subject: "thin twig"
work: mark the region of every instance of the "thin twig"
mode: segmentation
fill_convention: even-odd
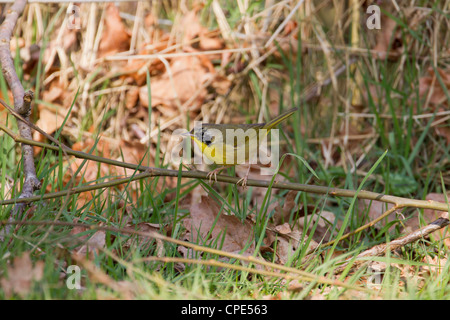
[[[272,188],[278,189],[298,191],[341,197],[356,197],[362,199],[375,200],[396,205],[403,208],[408,207],[430,209],[442,211],[448,211],[448,204],[430,200],[421,200],[411,199],[388,195],[365,190],[359,191],[328,187],[288,182],[275,181],[272,185]],[[208,173],[201,171],[182,171],[150,167],[123,162],[89,154],[64,147],[67,154],[80,158],[90,160],[139,171],[146,171],[145,177],[178,177],[178,173],[184,178],[192,178],[205,180],[209,180]],[[26,143],[55,151],[59,151],[61,148],[53,145],[26,139],[14,134],[11,130],[7,129],[4,125],[0,124],[0,130],[2,130],[10,136],[17,142]],[[252,179],[247,180],[247,186],[267,188],[271,185],[271,181]],[[235,184],[241,179],[234,177],[223,175],[217,175],[217,181],[231,184]],[[39,196],[24,200],[28,201],[38,201],[42,198]],[[9,205],[13,201],[25,201],[21,199],[16,199],[12,200],[7,200]],[[78,188],[73,188],[74,192]],[[5,200],[1,204],[5,204]]]
[[[325,247],[333,245],[335,243],[347,238],[360,232],[366,229],[375,225],[375,224],[391,214],[392,213],[400,208],[401,207],[396,205],[390,209],[385,212],[377,218],[362,226],[342,236],[338,239],[335,239],[326,243],[321,245],[321,247]],[[314,250],[309,251],[306,255],[310,254],[311,253],[317,249],[316,247]]]
[[[70,158],[69,157],[66,150],[70,149],[62,143],[31,122],[28,117],[24,117],[20,114],[14,110],[4,101],[0,98],[0,104],[4,106],[17,120],[18,122],[23,123],[29,128],[32,128],[40,133],[48,139],[58,145],[63,154],[66,159]],[[71,178],[66,186],[67,190],[65,194],[66,198],[63,204],[60,208],[57,215],[55,216],[55,220],[58,220],[67,204],[70,199],[70,195],[72,194],[72,187],[76,177],[75,176],[71,167],[69,166],[68,170]],[[24,206],[28,204],[27,202],[16,202],[16,207],[15,212],[11,217],[11,219],[21,213],[21,209],[22,211]],[[30,106],[33,96],[33,92],[29,91],[25,93],[24,100],[24,104],[31,110]],[[37,248],[41,242],[45,240],[52,230],[52,225],[43,237],[42,237],[38,243],[36,243],[33,249]],[[25,196],[24,196],[23,192],[20,198],[25,199],[33,196],[33,190]],[[22,143],[22,145],[27,145],[29,148],[31,145]],[[9,233],[9,230],[5,230],[6,233]]]
[[[356,197],[362,199],[375,200],[388,203],[393,203],[395,206],[388,210],[379,217],[349,233],[348,233],[337,239],[321,245],[322,248],[333,244],[372,226],[393,212],[401,208],[412,207],[438,210],[448,212],[449,210],[448,205],[444,203],[428,200],[417,200],[381,194],[369,191],[362,190],[358,193],[357,191],[343,189],[284,182],[274,182],[273,188],[307,192],[321,194],[327,194],[335,196],[350,197]],[[92,155],[82,152],[73,150],[64,146],[66,153],[81,158],[146,172],[129,177],[92,185],[46,194],[41,196],[34,196],[27,199],[14,199],[1,201],[0,205],[4,205],[11,204],[23,201],[28,203],[30,202],[53,198],[110,187],[141,179],[158,176],[177,177],[179,173],[184,178],[208,179],[208,173],[199,171],[182,171],[148,167],[118,161]],[[395,240],[400,243],[403,241],[411,241],[409,243],[418,239],[417,235],[426,232],[430,233],[446,226],[448,223],[440,223],[434,222],[420,230],[408,236]],[[0,124],[0,128],[10,136],[17,142],[27,143],[52,150],[57,151],[62,147],[58,147],[40,142],[26,140],[15,134],[6,127]],[[247,185],[251,186],[268,188],[270,185],[270,181],[264,181],[251,179],[247,181]],[[229,183],[237,183],[239,178],[221,175],[217,175],[217,181]],[[369,255],[376,249],[367,251],[366,255]],[[376,250],[380,254],[384,251]],[[442,222],[449,219],[443,218]]]
[[[384,255],[388,250],[393,251],[408,244],[412,243],[425,237],[432,233],[449,225],[450,223],[449,219],[445,217],[441,217],[429,224],[400,238],[384,244],[377,245],[361,253],[356,257],[352,263],[352,268],[357,267],[367,261],[362,258]],[[351,261],[348,261],[333,271],[338,274],[343,272]]]
[[[173,263],[194,264],[212,266],[223,268],[231,269],[266,276],[280,278],[284,278],[289,280],[310,281],[314,281],[314,278],[302,276],[298,276],[291,274],[287,273],[287,274],[266,270],[262,270],[250,267],[227,263],[212,259],[206,260],[175,257],[161,257],[153,256],[141,259],[138,261],[156,261],[168,263]],[[351,287],[341,281],[323,278],[320,281],[320,283],[328,284],[334,286],[338,286],[345,287],[351,289],[359,290],[360,288],[355,286]],[[376,293],[374,292],[367,292],[370,293]]]
[[[17,142],[28,143],[48,149],[57,151],[64,147],[66,153],[79,158],[82,158],[145,172],[134,176],[130,178],[124,178],[94,185],[79,187],[53,193],[49,193],[42,196],[36,196],[27,198],[6,200],[0,202],[0,206],[20,202],[29,202],[64,196],[72,194],[90,191],[97,189],[110,187],[121,184],[128,183],[135,180],[159,176],[178,177],[178,174],[185,178],[208,179],[208,173],[199,171],[182,171],[148,167],[132,164],[104,158],[73,150],[67,147],[63,146],[56,147],[42,142],[28,141],[14,134],[11,130],[0,124],[0,129],[4,131],[9,135]],[[329,246],[335,243],[359,232],[373,225],[396,210],[407,207],[425,208],[449,212],[447,204],[434,201],[429,201],[410,199],[393,196],[385,195],[373,192],[362,190],[358,193],[357,191],[343,189],[283,182],[275,182],[272,187],[274,188],[301,191],[320,194],[328,194],[333,196],[352,197],[356,196],[357,198],[380,201],[394,204],[395,206],[376,219],[357,229],[323,245],[321,247]],[[271,185],[269,181],[264,181],[251,179],[247,181],[247,186],[263,187],[267,188]],[[237,183],[239,178],[219,175],[217,181],[229,183]]]
[[[24,123],[31,128],[37,131],[48,139],[61,147],[63,151],[69,147],[66,146],[40,128],[31,122],[31,121],[15,110],[10,107],[4,100],[0,98],[0,104],[8,110],[13,116],[17,118],[17,120],[22,122]],[[30,91],[25,94],[34,94]]]
[[[266,43],[264,47],[267,48],[274,40],[278,35],[284,28],[291,19],[296,12],[304,1],[305,0],[299,0],[295,6],[287,16],[283,22],[279,25],[277,29],[272,35]]]
[[[21,203],[28,204],[33,202],[51,199],[63,197],[67,197],[71,195],[76,194],[93,191],[95,190],[108,188],[120,185],[147,178],[152,177],[152,174],[144,172],[144,173],[133,175],[135,176],[125,178],[121,178],[106,182],[102,183],[97,183],[93,185],[88,185],[80,187],[73,188],[69,188],[65,190],[50,193],[46,193],[43,195],[35,195],[27,198],[11,199],[0,201],[0,205],[8,205],[12,204]]]

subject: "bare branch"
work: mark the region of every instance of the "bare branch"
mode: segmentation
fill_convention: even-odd
[[[14,63],[11,57],[10,46],[11,38],[18,19],[24,9],[26,4],[26,0],[17,0],[6,12],[6,16],[0,28],[0,61],[2,68],[2,72],[12,92],[14,99],[15,110],[22,115],[27,116],[29,112],[23,102],[24,94],[24,90],[15,71]]]
[[[360,199],[375,200],[396,205],[397,209],[409,207],[418,208],[431,209],[448,212],[448,204],[431,200],[421,200],[411,199],[383,194],[365,190],[356,191],[339,188],[332,188],[325,186],[312,185],[288,182],[275,181],[271,187],[275,189],[291,190],[341,197],[356,197]],[[20,137],[0,123],[0,129],[10,136],[15,142],[24,143],[55,151],[62,151],[77,158],[85,159],[95,161],[138,171],[144,171],[149,174],[149,177],[178,177],[180,171],[161,168],[149,167],[110,159],[74,150],[60,143],[56,146],[46,143],[31,140]],[[206,180],[210,180],[205,171],[183,171],[180,173],[183,178],[192,178]],[[263,180],[249,179],[246,185],[256,187],[267,188],[271,185],[271,181]],[[240,178],[224,175],[217,175],[217,182],[231,183],[236,184]],[[26,201],[38,201],[38,198],[34,197],[31,199],[26,199]],[[375,220],[373,223],[377,222],[385,216],[383,216]],[[7,201],[2,201],[0,205],[5,204]],[[5,105],[0,98],[0,104]],[[18,199],[8,201],[17,201]],[[366,228],[365,226],[360,228]]]
[[[24,119],[28,120],[31,112],[31,104],[33,97],[32,91],[25,92],[23,87],[16,73],[13,60],[11,56],[10,47],[10,41],[15,27],[19,17],[23,11],[27,2],[26,0],[17,0],[6,12],[5,19],[0,28],[0,63],[4,77],[13,95],[15,112],[21,115]],[[23,165],[25,178],[20,198],[26,198],[32,196],[34,191],[40,188],[41,184],[36,175],[33,147],[30,145],[22,144]],[[31,128],[25,122],[18,120],[18,126],[21,137],[27,139],[32,139],[32,135]],[[12,214],[12,217],[16,216],[22,212],[25,206],[24,204],[17,204]]]
[[[359,254],[354,262],[352,266],[353,268],[357,267],[366,262],[366,260],[361,258],[371,257],[384,255],[388,250],[392,251],[426,237],[432,233],[449,225],[448,213],[444,213],[442,216],[433,222],[411,233],[388,243],[377,245]],[[346,263],[338,267],[335,271],[336,273],[340,273],[344,271],[344,270],[350,262],[346,262]]]

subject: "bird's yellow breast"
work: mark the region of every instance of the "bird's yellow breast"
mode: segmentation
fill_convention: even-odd
[[[221,165],[234,165],[243,164],[250,160],[249,159],[254,157],[257,154],[258,142],[253,140],[251,144],[247,141],[243,143],[236,146],[231,145],[221,142],[212,143],[208,145],[200,140],[194,136],[191,137],[200,149],[203,155],[216,164]]]
[[[226,157],[225,157],[223,152],[220,151],[217,145],[211,146],[209,146],[195,137],[191,137],[192,139],[197,145],[200,149],[203,155],[204,155],[210,160],[217,164],[224,164]]]

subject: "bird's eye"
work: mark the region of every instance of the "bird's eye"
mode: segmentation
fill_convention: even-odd
[[[209,146],[211,143],[215,141],[215,134],[208,131],[204,131],[206,132],[203,132],[202,141]]]

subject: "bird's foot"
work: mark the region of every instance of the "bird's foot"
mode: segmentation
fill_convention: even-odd
[[[249,165],[249,166],[246,173],[243,178],[240,179],[236,184],[236,185],[240,185],[244,190],[247,189],[247,182],[249,174],[251,167],[251,165]]]
[[[211,171],[207,174],[207,178],[208,178],[211,185],[212,179],[213,175],[214,177],[214,181],[217,182],[217,174],[221,171],[227,167],[219,167],[221,168],[217,168]]]

